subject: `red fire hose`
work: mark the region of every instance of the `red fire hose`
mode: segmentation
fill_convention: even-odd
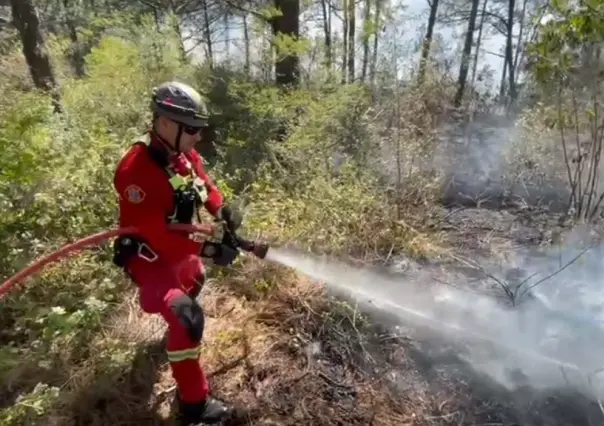
[[[103,241],[125,234],[134,234],[138,233],[136,227],[126,227],[100,232],[81,239],[73,243],[67,245],[56,251],[42,257],[38,259],[27,267],[11,277],[0,285],[0,300],[10,291],[10,289],[27,277],[41,269],[46,265],[66,256],[70,252],[78,251],[86,247],[95,245]],[[200,225],[176,224],[170,224],[168,228],[175,231],[196,232],[202,233],[209,236],[213,234],[214,230],[211,225],[204,224]]]

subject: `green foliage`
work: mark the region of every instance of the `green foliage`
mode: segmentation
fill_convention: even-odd
[[[568,1],[560,0],[554,2],[549,21],[540,27],[539,39],[528,47],[529,53],[532,57],[534,77],[543,86],[549,86],[553,81],[568,85],[568,78],[578,72],[584,64],[585,50],[595,43],[600,43],[604,36],[604,4],[598,0],[580,1],[578,7],[571,6]]]
[[[0,412],[0,422],[5,425],[22,424],[26,424],[31,425],[36,424],[40,424],[40,418],[52,405],[57,399],[59,395],[59,388],[42,383],[38,383],[34,389],[28,394],[20,396],[12,407],[6,410]]]
[[[174,39],[165,34],[148,37],[154,32],[143,25],[121,36],[107,34],[86,58],[87,78],[78,80],[65,77],[62,83],[63,115],[53,114],[51,99],[35,91],[23,92],[3,80],[12,102],[0,108],[0,143],[3,153],[0,163],[0,201],[4,213],[0,218],[0,272],[5,277],[23,267],[33,259],[69,241],[114,226],[117,206],[112,184],[115,165],[133,138],[142,132],[147,119],[150,88],[158,82],[178,75],[184,66],[175,56],[164,55],[160,68],[149,56],[148,43],[169,48]],[[111,365],[128,362],[130,354],[122,348],[123,342],[95,342],[106,318],[122,300],[122,294],[129,284],[111,262],[109,248],[102,248],[47,267],[3,300],[0,310],[0,320],[4,326],[0,334],[0,341],[7,347],[0,354],[0,395],[11,386],[25,399],[0,413],[2,424],[32,424],[33,415],[47,409],[57,392],[32,391],[33,383],[21,374],[29,369],[38,370],[48,385],[63,387],[73,366],[87,358],[97,349],[103,349],[105,356],[96,356],[96,362]]]
[[[302,38],[298,39],[294,37],[280,33],[273,37],[272,42],[277,54],[277,61],[291,55],[301,55],[309,52],[312,47],[310,41]]]
[[[581,1],[576,4],[562,0],[553,3],[551,19],[540,27],[539,38],[529,49],[532,60],[533,77],[542,91],[548,98],[548,104],[555,104],[554,108],[541,108],[547,113],[541,118],[551,127],[555,127],[559,131],[558,168],[566,172],[570,197],[569,212],[574,212],[575,217],[583,219],[593,219],[600,209],[601,198],[596,183],[597,172],[601,164],[602,137],[597,129],[601,129],[602,121],[599,112],[602,107],[601,100],[604,66],[601,56],[601,43],[604,38],[604,3],[595,0]],[[540,159],[540,168],[545,169],[551,165]]]

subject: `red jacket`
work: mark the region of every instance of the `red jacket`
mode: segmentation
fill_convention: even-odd
[[[198,254],[203,243],[192,240],[186,235],[168,231],[168,218],[175,210],[174,191],[170,184],[167,172],[149,156],[148,147],[143,143],[136,143],[124,154],[117,167],[114,178],[114,186],[119,195],[119,206],[120,212],[119,223],[120,227],[136,226],[140,231],[140,235],[162,259],[175,264],[181,261],[188,255]],[[223,195],[204,171],[202,158],[193,150],[189,153],[174,154],[167,159],[179,175],[184,176],[188,174],[185,165],[190,162],[195,174],[204,181],[204,185],[207,192],[207,199],[204,204],[207,211],[214,216],[223,204]],[[147,142],[163,150],[163,143],[150,131]]]

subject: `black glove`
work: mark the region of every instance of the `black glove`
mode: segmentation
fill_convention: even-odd
[[[224,244],[217,243],[209,241],[206,241],[203,246],[201,250],[200,255],[202,257],[212,258],[215,264],[222,266],[227,266],[234,262],[238,255],[239,255],[239,251],[236,249],[228,246]]]
[[[216,215],[216,219],[225,221],[229,231],[234,233],[241,225],[243,219],[241,214],[238,210],[230,208],[229,206],[225,204],[218,211]]]

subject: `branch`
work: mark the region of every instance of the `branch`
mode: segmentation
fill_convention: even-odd
[[[493,18],[500,21],[503,25],[507,27],[508,25],[508,20],[497,14],[493,13],[494,12],[485,11],[485,15]]]
[[[474,269],[478,270],[494,281],[502,288],[506,295],[510,300],[513,306],[515,303],[515,295],[508,284],[499,279],[489,272],[483,267],[479,264],[469,259],[466,259],[452,253],[448,253],[452,258]]]
[[[268,23],[270,23],[270,19],[268,19],[263,15],[255,11],[246,8],[242,6],[238,5],[234,3],[230,0],[219,0],[225,3],[229,7],[244,13],[250,14],[255,17]]]
[[[490,51],[484,50],[483,52],[487,54],[488,54],[502,58],[506,59],[505,58],[505,55],[498,53]]]
[[[532,289],[551,278],[560,273],[567,268],[573,264],[582,256],[588,251],[592,248],[593,244],[581,251],[581,252],[565,265],[549,275],[539,280],[535,283],[527,287],[518,297],[519,299]],[[525,280],[518,285],[517,290],[526,282],[532,277],[530,277]]]

